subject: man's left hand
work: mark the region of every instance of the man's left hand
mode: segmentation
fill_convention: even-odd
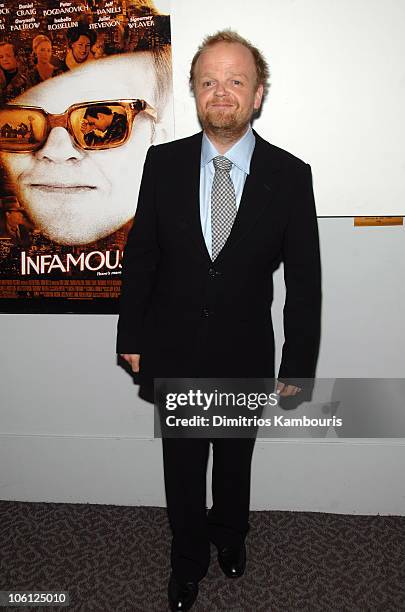
[[[300,388],[300,387],[292,385],[286,385],[286,384],[279,381],[277,381],[276,392],[277,393],[281,396],[285,397],[294,396],[303,389]]]

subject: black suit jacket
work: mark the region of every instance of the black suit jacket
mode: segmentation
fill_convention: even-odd
[[[206,248],[200,221],[199,194],[200,161],[202,132],[190,137],[150,148],[146,158],[136,214],[124,253],[123,278],[118,326],[117,353],[141,353],[140,368],[141,396],[153,402],[152,377],[274,377],[274,340],[270,308],[273,296],[272,273],[282,259],[287,293],[284,311],[284,343],[278,379],[291,381],[314,376],[320,335],[321,282],[318,232],[310,166],[289,153],[265,141],[255,131],[256,143],[236,219],[226,244],[213,264]]]

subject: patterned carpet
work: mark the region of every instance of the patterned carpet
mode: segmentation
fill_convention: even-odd
[[[216,553],[213,547],[209,573],[200,584],[200,594],[192,612],[225,612],[362,611],[384,612],[405,610],[405,517],[355,516],[301,512],[251,512],[251,529],[247,540],[248,562],[245,576],[235,581],[226,580],[216,562]],[[169,557],[170,535],[165,508],[112,506],[81,504],[31,503],[0,501],[0,590],[65,590],[70,592],[71,604],[68,608],[45,607],[3,608],[0,610],[64,610],[118,612],[159,612],[167,610],[167,582],[169,574]]]

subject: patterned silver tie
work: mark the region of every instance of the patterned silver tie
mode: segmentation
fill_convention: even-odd
[[[215,171],[212,187],[211,196],[211,221],[212,243],[212,253],[211,258],[213,262],[223,247],[231,231],[237,212],[235,192],[230,173],[232,166],[232,162],[225,157],[221,156],[217,156],[213,160]]]

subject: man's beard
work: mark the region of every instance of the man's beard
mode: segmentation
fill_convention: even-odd
[[[219,136],[231,137],[236,136],[245,132],[251,118],[250,116],[239,116],[237,110],[228,111],[230,110],[210,109],[202,116],[200,116],[200,120],[204,129],[214,133]]]

